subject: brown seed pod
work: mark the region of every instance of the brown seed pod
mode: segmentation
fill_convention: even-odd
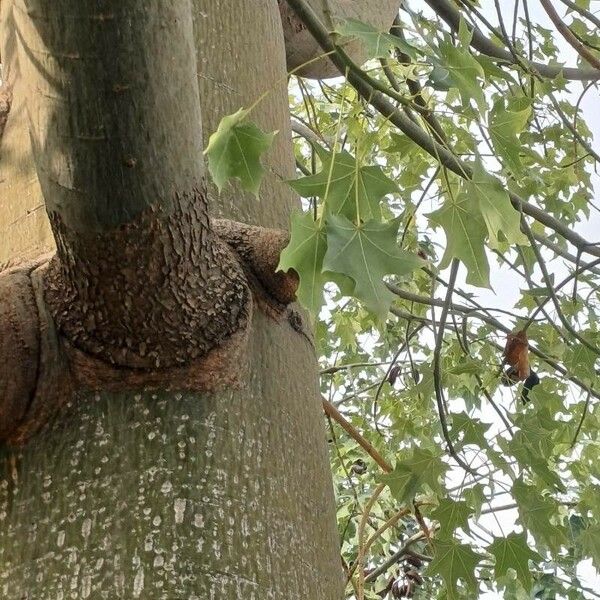
[[[423,566],[423,562],[421,559],[416,556],[410,555],[405,556],[405,561],[409,564],[418,569],[419,569]]]
[[[352,463],[351,468],[352,469],[350,469],[352,473],[357,475],[361,475],[367,472],[368,467],[364,460],[360,459],[358,459]]]
[[[415,570],[413,569],[406,572],[406,577],[410,579],[419,585],[422,585],[423,581],[423,577]]]
[[[414,584],[410,581],[405,581],[401,579],[397,579],[392,586],[391,591],[393,599],[408,598],[414,596]]]
[[[400,366],[398,365],[393,365],[389,371],[388,376],[388,380],[389,384],[393,386],[397,378],[400,371]]]

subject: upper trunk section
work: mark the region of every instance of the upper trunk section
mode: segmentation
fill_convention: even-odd
[[[57,258],[48,273],[46,299],[63,334],[78,348],[106,362],[129,367],[153,368],[180,365],[203,355],[245,324],[249,309],[249,293],[241,267],[210,229],[202,157],[202,131],[190,0],[117,0],[101,3],[77,0],[23,0],[25,11],[16,10],[16,29],[20,32],[30,88],[27,101],[34,157],[57,247]]]

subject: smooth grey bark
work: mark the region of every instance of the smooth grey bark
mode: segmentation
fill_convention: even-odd
[[[308,340],[285,321],[277,322],[255,310],[252,319],[248,352],[249,366],[238,389],[214,394],[165,391],[77,393],[50,428],[20,451],[3,449],[0,488],[0,596],[10,599],[100,598],[189,599],[340,599],[342,587],[332,493],[318,393],[314,350]],[[254,102],[257,91],[275,90],[259,107],[254,118],[281,131],[276,151],[270,155],[271,175],[259,200],[230,194],[211,200],[211,211],[261,225],[286,224],[293,199],[277,179],[293,172],[285,84],[284,49],[275,0],[239,0],[234,11],[229,3],[193,2],[201,103],[207,131],[213,129],[222,115]],[[81,211],[72,222],[75,230],[100,227],[111,231],[115,221],[103,220],[95,209],[90,216]],[[36,34],[21,21],[19,61],[30,60]],[[167,164],[175,169],[192,162],[185,143],[179,148],[174,144]],[[177,101],[164,117],[185,137],[194,125],[179,118]],[[49,147],[60,149],[60,136],[48,147],[49,137],[37,138],[41,155]],[[150,139],[140,151],[150,158],[161,142]],[[95,180],[91,191],[101,196],[111,179]],[[62,2],[53,2],[56,11],[60,5],[96,7],[97,2]],[[27,20],[26,2],[17,0],[18,21]],[[62,192],[54,188],[52,206],[63,207]],[[221,62],[226,56],[236,56],[240,69]],[[129,216],[117,209],[111,213],[121,222]],[[79,202],[67,191],[64,202]],[[243,365],[231,364],[231,371],[239,371]],[[112,167],[102,165],[101,173],[109,173]]]
[[[194,77],[195,69],[189,2],[150,0],[143,2],[82,2],[78,0],[20,0],[15,11],[15,25],[23,39],[21,60],[27,67],[25,76],[29,84],[27,105],[34,155],[48,213],[59,213],[65,226],[80,232],[102,232],[130,222],[141,212],[157,203],[171,204],[175,191],[187,191],[197,186],[204,173],[199,97]]]
[[[111,364],[140,368],[162,368],[184,364],[204,354],[230,336],[247,318],[249,291],[240,265],[210,228],[204,179],[200,102],[197,84],[190,0],[176,0],[166,4],[160,0],[109,2],[103,5],[77,0],[22,0],[21,10],[17,5],[15,25],[24,41],[20,46],[25,78],[29,84],[27,107],[34,159],[58,251],[46,275],[46,300],[61,331],[76,348]]]

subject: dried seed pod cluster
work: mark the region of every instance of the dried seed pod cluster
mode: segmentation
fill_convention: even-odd
[[[413,597],[418,587],[423,584],[424,580],[419,571],[423,564],[422,560],[414,555],[410,554],[405,557],[405,561],[403,565],[403,574],[394,581],[390,589],[391,597],[395,600],[403,598],[409,598]]]

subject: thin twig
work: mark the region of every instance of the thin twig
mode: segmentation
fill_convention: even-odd
[[[442,164],[462,178],[468,179],[472,178],[472,169],[464,163],[448,148],[438,143],[425,131],[388,101],[380,91],[371,85],[371,81],[343,50],[334,44],[329,34],[305,0],[287,0],[290,6],[338,68],[347,78],[348,83],[353,87],[361,97],[412,140]],[[515,208],[533,218],[559,234],[578,248],[583,248],[586,253],[600,257],[600,246],[590,243],[575,232],[568,225],[553,217],[538,207],[520,198],[516,193],[508,191],[511,202]]]
[[[345,418],[334,405],[324,398],[322,398],[322,403],[325,413],[342,427],[373,459],[385,472],[391,472],[394,468],[387,462],[364,436],[348,421]]]
[[[364,543],[363,545],[364,533],[369,515],[375,503],[387,485],[382,483],[377,486],[368,502],[365,506],[358,527],[358,553],[356,563],[356,568],[358,572],[358,579],[356,587],[357,593],[357,600],[364,600],[364,595],[365,575],[363,565],[365,552]]]
[[[365,578],[365,582],[369,583],[376,580],[379,576],[395,565],[402,557],[408,554],[412,554],[410,551],[410,546],[424,538],[423,532],[419,531],[419,532],[407,539],[400,549],[397,551],[379,567],[375,569]],[[419,554],[420,559],[426,562],[432,560],[431,557],[425,555]]]
[[[554,305],[558,318],[569,333],[584,346],[596,354],[600,356],[600,348],[591,343],[577,332],[567,319],[564,314],[555,290],[553,282],[547,269],[544,258],[541,254],[536,242],[531,233],[531,231],[525,219],[522,219],[522,227],[529,240],[539,266],[550,297]]]
[[[383,387],[388,380],[392,369],[396,364],[401,353],[406,350],[410,341],[425,325],[422,321],[411,333],[410,335],[406,334],[406,339],[402,345],[398,349],[394,355],[388,367],[384,376],[380,381],[373,401],[373,416],[375,427],[379,433],[377,418],[377,408],[380,395]]]
[[[578,13],[583,16],[594,24],[600,30],[600,19],[590,11],[584,8],[579,6],[574,2],[570,0],[559,0],[564,4],[572,10]]]
[[[585,417],[587,415],[590,401],[591,394],[588,392],[585,403],[579,423],[571,444],[571,449],[575,446],[577,439],[582,428]]]
[[[529,347],[530,351],[548,365],[563,376],[587,392],[589,391],[595,398],[600,399],[600,394],[591,388],[579,378],[569,373],[569,371],[558,362],[535,347]],[[443,301],[419,295],[397,287],[392,284],[387,284],[388,289],[400,297],[406,300],[430,306],[443,306]],[[511,333],[512,329],[506,326],[500,321],[488,315],[484,314],[478,313],[477,318],[491,326],[495,329],[506,334]],[[450,309],[462,314],[468,313],[473,315],[473,310],[469,307],[455,304],[451,304]],[[503,352],[503,347],[490,341],[496,347]],[[395,308],[391,307],[390,312],[394,313]]]
[[[364,545],[363,553],[365,556],[372,544],[388,529],[393,526],[403,517],[411,513],[410,509],[406,508],[402,508],[395,513],[388,520],[383,523],[367,541]],[[347,576],[348,580],[353,576],[358,564],[357,560],[349,570],[348,568]]]
[[[535,62],[529,62],[529,66],[545,77],[552,78],[562,74],[566,79],[581,80],[600,80],[600,69],[582,69],[556,66]],[[473,48],[486,55],[512,64],[512,56],[509,51],[499,46],[488,38],[478,28],[473,28],[471,44]],[[441,19],[445,21],[452,31],[458,32],[461,18],[461,13],[450,0],[426,0],[427,4],[432,8]]]
[[[461,467],[471,474],[477,474],[457,453],[451,440],[446,417],[447,410],[445,404],[442,382],[441,365],[441,352],[444,336],[445,326],[451,301],[459,265],[458,259],[453,259],[451,266],[451,270],[446,295],[438,325],[435,347],[433,357],[433,375],[436,401],[442,433],[447,446],[448,452]]]

